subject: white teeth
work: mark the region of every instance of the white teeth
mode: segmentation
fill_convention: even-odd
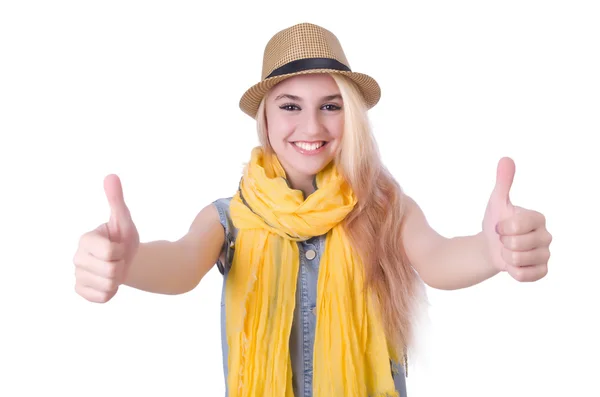
[[[325,144],[323,143],[325,142],[314,143],[298,142],[293,143],[300,148],[307,151],[312,151],[316,150]]]

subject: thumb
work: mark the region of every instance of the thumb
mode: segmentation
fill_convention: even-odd
[[[493,193],[495,197],[503,202],[510,204],[510,190],[514,179],[515,171],[515,163],[510,157],[504,157],[499,161],[497,169],[496,182]]]
[[[107,224],[108,233],[110,241],[121,241],[123,230],[131,221],[130,213],[125,203],[123,193],[121,182],[117,175],[111,174],[106,177],[104,181],[104,189],[110,208],[111,213],[109,221]]]

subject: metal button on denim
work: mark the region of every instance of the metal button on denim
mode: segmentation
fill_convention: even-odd
[[[313,249],[306,251],[306,253],[305,255],[308,260],[311,260],[315,258],[316,257],[316,253]]]

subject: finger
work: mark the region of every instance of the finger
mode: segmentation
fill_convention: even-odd
[[[541,279],[547,275],[548,271],[548,267],[546,264],[523,267],[508,266],[507,271],[513,278],[521,282],[532,282],[537,281]]]
[[[106,235],[101,232],[101,230],[106,230],[105,225],[101,225],[97,230],[84,234],[80,240],[80,250],[89,253],[94,257],[104,261],[115,261],[123,259],[125,255],[125,247],[123,243],[110,241]]]
[[[124,260],[112,261],[107,261],[99,259],[85,252],[78,252],[73,260],[76,267],[101,277],[113,280],[117,280],[125,266]]]
[[[514,162],[511,158],[507,157],[503,157],[499,162],[497,168],[496,182],[493,193],[499,199],[503,202],[510,204],[510,190],[514,179],[515,171],[515,166]]]
[[[120,241],[123,229],[127,224],[131,222],[131,219],[129,210],[125,203],[121,181],[117,175],[111,174],[104,179],[104,189],[110,207],[111,213],[109,221],[107,224],[109,237],[112,241]]]
[[[102,277],[88,271],[78,266],[75,271],[75,276],[78,283],[85,287],[88,287],[97,291],[104,292],[111,292],[116,288],[117,284],[113,279]]]
[[[502,257],[507,264],[511,266],[518,267],[525,267],[530,266],[547,264],[549,260],[550,256],[550,252],[547,247],[539,248],[534,249],[529,251],[512,251],[507,249],[503,247],[501,251]]]
[[[80,284],[76,283],[75,286],[75,292],[87,300],[91,302],[98,303],[105,303],[109,301],[116,294],[117,290],[110,292],[103,292],[95,290],[89,287],[84,286]]]
[[[536,211],[530,210],[523,210],[514,214],[508,218],[498,222],[495,229],[500,236],[505,236],[524,235],[545,226],[545,219],[544,215]]]
[[[500,236],[500,239],[506,249],[513,251],[527,251],[542,247],[548,247],[552,240],[552,235],[544,229],[538,229],[522,235],[506,235]]]

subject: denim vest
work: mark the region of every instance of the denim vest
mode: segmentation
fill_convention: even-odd
[[[315,335],[317,286],[319,263],[325,247],[325,235],[315,237],[303,242],[298,242],[300,259],[296,293],[296,302],[289,344],[293,378],[293,391],[295,397],[312,397],[313,371],[313,347]],[[220,221],[225,230],[225,240],[220,258],[217,263],[218,268],[223,276],[223,284],[221,298],[221,338],[223,357],[223,366],[227,397],[228,351],[225,323],[225,288],[227,276],[232,263],[237,231],[233,224],[229,214],[229,205],[231,198],[223,198],[214,202],[219,214]],[[393,376],[396,389],[401,397],[407,397],[404,367],[398,363],[391,362],[390,370]]]

